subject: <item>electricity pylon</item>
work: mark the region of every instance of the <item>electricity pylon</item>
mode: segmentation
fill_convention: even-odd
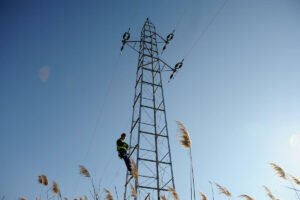
[[[134,98],[132,120],[130,134],[130,140],[129,151],[130,159],[134,161],[138,169],[138,176],[137,180],[127,171],[125,185],[124,200],[132,199],[131,192],[132,187],[136,192],[135,200],[155,199],[160,200],[162,195],[167,193],[169,187],[175,188],[168,131],[164,98],[162,79],[162,72],[167,71],[171,72],[170,77],[170,81],[182,66],[183,60],[172,67],[159,58],[159,54],[158,43],[162,46],[162,51],[164,51],[174,35],[174,31],[165,38],[161,37],[156,31],[155,26],[147,19],[141,31],[140,40],[130,40],[130,35],[129,31],[124,33],[122,43],[121,52],[126,44],[139,54],[137,69],[136,73],[135,94]]]

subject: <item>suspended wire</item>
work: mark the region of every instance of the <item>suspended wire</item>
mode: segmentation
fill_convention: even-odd
[[[192,45],[191,47],[186,53],[184,57],[185,58],[187,58],[195,47],[196,47],[196,45],[205,34],[209,28],[215,21],[221,12],[229,1],[230,0],[224,0],[223,4],[220,7],[215,14],[211,19],[207,25],[202,31],[199,35],[198,37]]]
[[[110,188],[112,184],[116,179],[117,178],[118,178],[120,170],[121,170],[122,165],[119,165],[119,166],[116,171],[113,177],[109,179],[111,180],[109,184],[108,188]],[[130,122],[132,121],[131,116],[130,114],[126,123],[127,124],[129,124],[128,126],[126,124],[124,127],[122,130],[122,132],[126,132],[126,133],[130,131],[131,127],[131,123]],[[130,20],[128,21],[132,22],[134,18],[134,16],[135,18],[137,14],[138,16],[139,9],[134,9],[133,7],[134,12],[129,12],[131,13]],[[107,166],[103,172],[101,178],[101,180],[105,177],[106,173],[105,174],[107,167],[111,165],[112,159],[109,159],[108,164],[105,166]],[[118,60],[120,57],[119,55]],[[127,128],[125,128],[126,126],[127,126]]]
[[[119,166],[116,171],[113,177],[112,179],[111,177],[111,180],[108,186],[110,188],[112,184],[113,184],[115,180],[119,175],[119,173],[121,169],[122,165],[119,165]]]
[[[180,26],[185,15],[188,9],[187,10],[188,6],[188,5],[184,7],[186,8],[184,8],[182,13],[180,17],[178,19],[174,26],[174,30],[175,29]]]
[[[88,142],[88,148],[85,155],[84,154],[83,162],[81,163],[86,163],[90,152],[96,135],[98,126],[100,123],[101,118],[103,117],[103,113],[108,96],[109,96],[110,90],[113,84],[113,81],[115,77],[116,69],[119,65],[120,58],[120,54],[115,61],[115,62],[113,66],[117,66],[114,68],[113,69],[112,74],[110,79],[108,83],[108,86],[106,90],[104,95],[102,104],[101,105],[98,113],[98,117],[97,117],[95,126],[91,134],[91,136]],[[79,177],[75,184],[74,190],[73,194],[77,189],[78,183],[79,181]],[[109,162],[111,160],[110,158]],[[108,165],[107,163],[106,166]]]
[[[115,75],[116,69],[117,68],[115,68],[112,73],[112,77],[109,82],[108,87],[106,91],[103,100],[103,104],[102,102],[101,106],[99,110],[99,113],[97,118],[95,127],[93,132],[92,135],[91,139],[90,139],[87,152],[84,158],[84,163],[85,163],[87,159],[94,141],[95,136],[97,132],[96,132],[98,125],[99,123],[100,125],[100,121],[103,115],[103,110],[104,112],[106,102],[110,92],[110,90],[114,82]],[[119,61],[120,56],[119,55],[115,65],[112,65],[118,67]]]
[[[116,60],[115,58],[115,63],[111,66],[117,66],[113,68],[113,71],[110,80],[108,84],[108,87],[105,93],[103,100],[103,102],[99,110],[98,116],[96,122],[95,127],[92,133],[91,138],[89,141],[89,143],[87,151],[83,159],[83,163],[86,163],[95,137],[97,128],[101,118],[102,118],[103,114],[103,111],[105,107],[106,102],[112,86],[116,73],[117,70],[115,69],[119,67],[120,55],[120,53],[117,58]],[[111,164],[112,159],[109,159],[106,163],[102,174],[100,178],[100,185],[102,181],[104,176],[107,169]],[[78,184],[78,180],[77,180],[74,188],[74,192],[76,191]],[[132,13],[131,19],[134,17],[134,13]],[[118,172],[120,168],[121,167],[119,167]],[[129,20],[131,21],[133,20]]]

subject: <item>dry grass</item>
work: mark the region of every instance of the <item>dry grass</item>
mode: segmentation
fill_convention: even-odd
[[[79,166],[80,170],[80,174],[85,177],[90,177],[90,174],[86,167],[85,167],[82,165]]]
[[[205,195],[207,194],[205,194],[201,192],[200,191],[201,199],[202,200],[208,200],[208,197]]]
[[[247,200],[253,200],[255,199],[249,196],[250,195],[243,194],[238,196],[241,198],[243,198]]]
[[[182,146],[188,149],[191,148],[192,144],[192,142],[189,134],[187,130],[183,124],[184,123],[182,123],[178,121],[177,120],[177,124],[179,128],[181,134],[180,138],[181,136],[180,142]]]
[[[137,194],[135,189],[132,184],[130,184],[131,196],[135,198],[137,197]]]
[[[173,199],[175,200],[179,200],[179,197],[175,189],[171,187],[168,187],[168,191],[170,192]]]
[[[113,200],[113,198],[112,194],[109,190],[105,189],[103,190],[107,193],[106,194],[105,200]]]
[[[56,181],[53,181],[52,189],[53,193],[58,194],[60,194],[60,190],[58,185]]]
[[[270,164],[277,174],[278,176],[284,179],[288,178],[286,176],[286,175],[285,171],[280,167],[277,165],[273,163],[270,163]]]
[[[161,196],[161,200],[167,200],[166,196],[164,194]]]
[[[19,200],[28,200],[24,197],[20,197]]]
[[[217,187],[221,195],[222,194],[223,194],[228,197],[231,197],[232,195],[228,189],[227,188],[216,183],[215,184]]]
[[[275,197],[267,186],[263,186],[267,194],[271,200],[280,200]]]
[[[46,175],[42,175],[38,176],[38,182],[43,185],[46,186],[48,185],[48,180]]]
[[[300,179],[296,178],[298,177],[292,176],[291,177],[292,179],[295,184],[300,185]]]
[[[137,182],[138,180],[138,169],[136,164],[133,159],[131,159],[131,163],[132,175]]]

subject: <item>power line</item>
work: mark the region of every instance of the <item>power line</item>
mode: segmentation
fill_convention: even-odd
[[[216,19],[224,8],[225,6],[229,1],[230,0],[224,0],[223,4],[221,6],[217,11],[213,17],[211,19],[207,25],[202,31],[199,35],[198,37],[192,45],[190,49],[187,52],[184,57],[185,58],[187,58],[195,47],[196,45],[205,34],[209,28],[215,21]]]
[[[92,147],[98,125],[100,122],[101,117],[102,119],[103,113],[108,96],[110,92],[111,86],[112,88],[113,81],[115,76],[116,68],[113,68],[113,71],[110,79],[108,83],[108,86],[105,92],[104,99],[103,97],[103,102],[100,107],[97,119],[96,118],[96,123],[91,135],[90,139],[88,143],[88,148],[86,153],[83,159],[83,162],[81,163],[86,163],[89,154]],[[120,54],[117,59],[116,59],[114,64],[112,65],[117,67],[119,66],[120,56]],[[78,180],[77,179],[74,189],[74,193],[77,189],[78,184],[79,180],[79,177]]]

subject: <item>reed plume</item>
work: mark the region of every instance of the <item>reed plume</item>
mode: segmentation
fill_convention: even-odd
[[[58,195],[61,200],[62,198],[61,195],[62,197],[60,189],[56,181],[53,181],[52,190],[53,193]]]
[[[192,143],[189,133],[182,122],[178,121],[177,120],[177,124],[179,128],[181,135],[181,137],[180,142],[182,146],[188,149],[191,148],[192,144]]]
[[[136,164],[133,159],[131,159],[131,163],[132,175],[137,182],[138,180],[138,169]]]
[[[53,193],[58,194],[60,193],[60,190],[58,185],[56,181],[53,181],[52,189]]]
[[[105,189],[104,189],[106,193],[106,195],[105,200],[113,200],[113,198],[112,194],[109,190]]]
[[[99,200],[98,192],[96,190],[93,178],[91,176],[87,168],[82,165],[79,165],[80,173],[83,177],[86,177],[90,179],[93,189],[94,197],[96,200]]]
[[[80,170],[80,174],[85,177],[91,177],[89,172],[86,167],[85,167],[82,165],[79,166]]]
[[[164,193],[161,197],[161,200],[167,200],[167,199],[165,195]]]
[[[194,174],[193,165],[192,152],[191,148],[192,146],[192,142],[189,133],[183,123],[179,121],[176,121],[180,132],[181,133],[181,137],[180,142],[183,147],[189,150],[190,164],[190,192],[191,200],[193,199],[195,200],[196,198],[195,187]]]
[[[284,178],[282,179],[286,179],[286,174],[284,170],[280,167],[277,165],[273,163],[270,163],[270,164],[279,177]]]
[[[168,187],[168,191],[170,192],[173,199],[175,200],[179,200],[179,197],[175,189],[176,188]]]
[[[200,192],[201,198],[203,200],[208,200],[208,196],[207,198],[206,194],[202,193],[203,192]]]
[[[300,179],[299,179],[296,177],[291,175],[291,177],[295,184],[300,185]]]
[[[137,197],[137,194],[135,189],[132,184],[130,184],[131,196],[135,198]]]
[[[48,185],[48,180],[46,175],[42,175],[38,176],[38,182],[43,185],[46,186]]]
[[[300,185],[300,180],[297,178],[293,176],[286,173],[283,169],[284,168],[279,167],[277,164],[271,163],[270,164],[278,176],[284,179],[284,180],[288,180],[290,183],[298,199],[299,200],[300,200],[300,197],[298,192],[295,187],[294,183],[298,185]],[[271,198],[270,195],[269,197]]]
[[[299,191],[300,190],[297,190],[294,184],[295,182],[296,185],[300,185],[300,180],[296,177],[292,175],[289,175],[290,178],[289,181],[291,183],[292,189],[295,193],[298,199],[299,200],[300,200]]]
[[[280,200],[275,197],[267,186],[263,186],[267,194],[271,200]]]
[[[255,199],[249,196],[250,195],[243,194],[238,196],[241,198],[244,198],[246,200],[253,200]]]
[[[222,194],[223,194],[228,197],[231,197],[232,195],[227,188],[216,183],[215,184],[217,187],[221,195]]]

